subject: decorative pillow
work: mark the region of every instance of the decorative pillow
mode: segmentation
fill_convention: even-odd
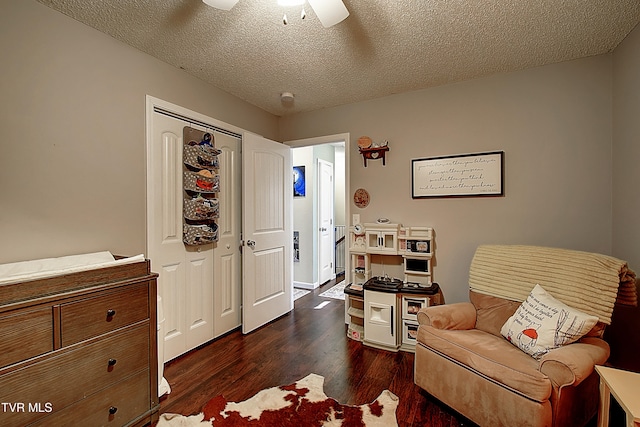
[[[598,320],[597,316],[592,316],[572,308],[557,300],[545,291],[538,283],[527,298],[501,328],[501,334],[513,344],[534,358],[538,359],[551,350],[576,341],[591,330]]]

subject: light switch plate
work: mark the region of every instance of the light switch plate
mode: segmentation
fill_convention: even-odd
[[[352,217],[352,225],[355,225],[360,223],[360,214],[353,214]]]

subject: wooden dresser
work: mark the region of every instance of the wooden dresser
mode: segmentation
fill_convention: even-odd
[[[156,421],[159,404],[158,393],[156,295],[156,274],[150,272],[149,260],[0,286],[0,336],[2,340],[0,351],[0,426],[44,425],[49,426],[139,426]]]

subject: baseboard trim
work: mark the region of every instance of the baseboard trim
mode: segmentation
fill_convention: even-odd
[[[319,287],[319,284],[316,282],[312,283],[304,282],[293,281],[293,285],[295,288],[313,290]]]

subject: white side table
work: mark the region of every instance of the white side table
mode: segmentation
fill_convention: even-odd
[[[626,427],[640,427],[640,373],[621,370],[603,366],[596,366],[595,368],[600,377],[600,404],[598,418],[598,427],[607,427],[609,424],[609,418],[610,396],[612,395],[625,411],[627,420]]]

